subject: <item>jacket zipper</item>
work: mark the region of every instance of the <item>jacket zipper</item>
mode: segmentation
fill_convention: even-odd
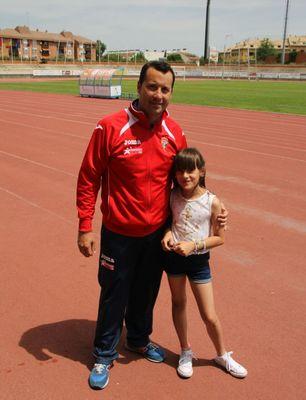
[[[147,166],[147,175],[148,183],[147,206],[147,222],[150,226],[151,222],[150,212],[151,210],[151,178],[152,172],[151,167],[152,169],[151,160],[151,152],[152,144],[154,143],[148,143],[148,147]],[[154,135],[151,137],[154,138]]]

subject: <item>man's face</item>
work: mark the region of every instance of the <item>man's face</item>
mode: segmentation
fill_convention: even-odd
[[[153,123],[157,121],[161,116],[163,112],[167,107],[171,98],[173,77],[171,72],[163,73],[154,69],[155,68],[150,67],[146,72],[146,76],[144,82],[140,85],[138,82],[139,105],[139,109],[145,113],[149,119],[150,122]]]

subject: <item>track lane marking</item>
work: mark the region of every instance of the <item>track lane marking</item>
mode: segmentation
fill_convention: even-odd
[[[5,193],[29,205],[45,212],[63,221],[72,226],[76,225],[70,220],[69,220],[62,216],[46,208],[41,206],[38,204],[33,202],[18,194],[0,186],[0,190]]]
[[[58,134],[57,131],[46,128],[35,126],[37,125],[32,125],[18,122],[14,121],[11,121],[0,118],[0,122],[1,121],[5,123],[11,124],[28,128],[33,128],[37,130],[40,130],[52,133],[56,136],[66,136],[78,138],[88,141],[88,137],[72,134],[61,131],[59,132],[62,132]]]
[[[238,151],[252,154],[266,156],[276,158],[284,159],[292,161],[298,161],[296,162],[306,163],[306,160],[299,159],[286,156],[282,156],[269,153],[259,152],[251,150],[248,150],[230,146],[226,146],[217,144],[213,144],[208,142],[201,141],[190,138],[187,135],[188,141],[188,142],[192,142],[206,145],[208,146],[217,147],[234,151]]]
[[[57,172],[61,173],[74,178],[77,178],[77,175],[71,173],[42,163],[20,156],[0,150],[0,154],[2,154],[5,156],[20,160],[26,162],[30,163],[37,166],[41,167]]]

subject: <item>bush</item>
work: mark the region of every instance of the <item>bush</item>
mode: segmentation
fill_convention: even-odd
[[[297,54],[298,54],[296,50],[294,50],[290,52],[289,55],[289,63],[292,63],[290,62],[294,63],[296,62]]]
[[[172,53],[167,56],[167,61],[170,62],[174,62],[178,63],[183,62],[183,60],[180,54],[178,53]]]

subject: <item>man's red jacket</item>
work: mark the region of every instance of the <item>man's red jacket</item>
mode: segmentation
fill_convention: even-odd
[[[137,101],[131,104],[129,108],[112,115],[106,117],[99,121],[94,131],[83,160],[79,174],[77,188],[77,202],[79,221],[79,231],[92,231],[92,221],[98,192],[102,182],[101,198],[102,196],[101,209],[103,216],[103,223],[110,231],[129,236],[144,236],[153,232],[164,224],[169,214],[169,199],[172,179],[171,172],[173,159],[180,150],[186,147],[186,140],[181,128],[169,115],[166,110],[163,114],[162,119],[151,128],[148,120],[145,114],[136,108]]]

